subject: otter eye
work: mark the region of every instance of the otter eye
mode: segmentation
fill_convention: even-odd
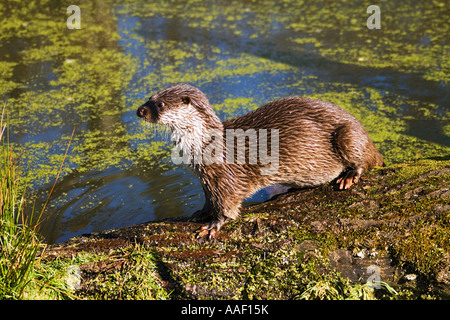
[[[164,103],[162,102],[158,102],[157,105],[158,108],[160,108],[164,107]]]
[[[181,99],[184,104],[189,104],[191,101],[189,97],[182,97]]]

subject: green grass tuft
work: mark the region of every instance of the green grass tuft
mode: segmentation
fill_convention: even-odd
[[[0,236],[0,299],[16,299],[21,298],[25,288],[31,279],[34,263],[39,247],[39,239],[34,229],[29,227],[24,216],[25,200],[25,189],[19,185],[19,166],[10,147],[6,122],[6,106],[4,106],[2,112],[0,122]]]

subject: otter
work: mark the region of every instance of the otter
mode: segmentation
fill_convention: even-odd
[[[197,220],[211,219],[210,223],[202,226],[197,232],[200,237],[214,237],[226,221],[238,217],[242,201],[260,189],[272,185],[280,184],[286,186],[299,188],[312,187],[335,181],[337,188],[343,190],[358,182],[363,172],[383,164],[383,159],[361,123],[347,111],[331,103],[316,99],[297,97],[288,97],[268,103],[245,115],[231,119],[222,122],[214,112],[206,95],[195,87],[185,84],[178,84],[169,87],[153,95],[137,109],[137,116],[149,123],[163,124],[169,127],[177,149],[199,179],[205,194],[206,201],[202,209],[194,213],[191,218]],[[264,146],[270,157],[260,157],[264,152],[255,152],[255,145],[262,150]],[[244,156],[238,162],[239,152]],[[210,155],[202,157],[202,152]]]

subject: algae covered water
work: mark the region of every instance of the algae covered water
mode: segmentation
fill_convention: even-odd
[[[199,182],[186,167],[173,164],[170,159],[171,145],[165,134],[147,127],[136,116],[136,109],[153,93],[169,85],[184,82],[198,87],[207,95],[221,119],[241,115],[267,102],[287,96],[303,96],[330,101],[353,113],[363,124],[388,164],[423,158],[449,159],[450,155],[449,90],[450,61],[449,22],[450,10],[444,1],[429,1],[425,3],[381,1],[377,3],[380,10],[380,29],[368,29],[367,5],[358,1],[154,1],[150,3],[130,0],[116,1],[78,1],[81,22],[78,29],[67,28],[67,3],[60,1],[31,1],[19,3],[2,0],[0,4],[0,95],[9,109],[10,139],[23,160],[21,166],[27,178],[30,195],[38,209],[42,206],[55,179],[71,134],[75,132],[63,169],[45,211],[41,231],[48,242],[60,242],[76,235],[170,217],[188,216],[203,205],[203,194]],[[264,199],[262,193],[252,200]]]

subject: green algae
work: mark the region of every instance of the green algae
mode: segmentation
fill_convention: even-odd
[[[432,31],[433,45],[425,50],[418,37],[424,36],[419,32],[410,39],[406,39],[392,27],[394,17],[390,14],[394,9],[391,4],[384,3],[380,6],[386,8],[386,27],[381,30],[382,34],[369,31],[365,25],[364,11],[356,5],[327,2],[326,6],[315,4],[306,5],[301,2],[287,2],[280,6],[270,7],[271,15],[263,15],[264,9],[270,6],[270,1],[259,3],[260,8],[253,6],[253,3],[226,7],[219,4],[208,6],[208,14],[204,14],[205,6],[195,2],[188,5],[193,19],[186,19],[188,25],[200,29],[207,26],[213,35],[216,29],[230,30],[234,35],[236,28],[244,29],[247,25],[239,23],[251,18],[262,37],[268,37],[273,30],[261,26],[273,25],[274,18],[278,23],[285,25],[296,34],[301,33],[303,38],[287,35],[287,42],[290,40],[302,46],[294,46],[289,49],[306,55],[316,54],[331,61],[336,61],[343,66],[366,66],[372,68],[389,68],[414,74],[428,72],[423,78],[447,82],[445,76],[438,78],[428,75],[440,73],[445,67],[440,56],[449,52],[447,43],[440,30]],[[448,143],[429,141],[423,136],[415,136],[412,132],[420,129],[412,127],[408,119],[420,119],[431,125],[448,121],[448,113],[443,112],[443,107],[431,102],[417,100],[390,91],[339,83],[323,83],[322,79],[307,77],[288,84],[291,92],[309,90],[314,92],[313,97],[331,101],[351,111],[363,122],[385,157],[387,163],[396,163],[411,159],[429,158],[438,155],[445,156],[449,154]],[[201,48],[203,52],[208,51],[208,60],[193,59],[194,53],[198,48],[197,44],[189,41],[178,43],[159,40],[151,44],[151,55],[160,56],[161,51],[176,63],[162,64],[159,72],[164,83],[187,82],[199,85],[221,81],[223,77],[229,82],[244,75],[265,75],[269,73],[288,74],[302,74],[304,66],[299,64],[294,60],[275,57],[271,61],[282,60],[283,63],[265,63],[267,53],[252,52],[251,45],[240,48],[251,52],[249,65],[247,55],[216,61],[215,51],[223,55],[233,54],[211,45],[209,49]],[[427,4],[425,16],[407,22],[406,17],[408,5],[401,5],[402,16],[399,21],[395,21],[397,29],[402,23],[411,28],[422,22],[426,25],[437,23],[442,16],[434,11],[442,9],[439,3]],[[174,19],[182,8],[176,5],[170,9],[162,4],[160,14],[167,19]],[[130,10],[131,14],[141,16],[143,12],[147,12],[146,5],[142,5],[140,10]],[[414,51],[414,59],[401,51],[405,46],[407,41],[407,50]],[[266,52],[273,49],[269,44],[261,45],[261,51]],[[329,41],[330,33],[340,35],[333,43]],[[408,105],[409,110],[407,116],[399,106]],[[303,48],[309,44],[314,44],[315,49]],[[217,110],[226,104],[219,102],[216,107]],[[234,23],[234,29],[228,25],[229,20]],[[401,56],[406,62],[399,63]],[[441,133],[447,132],[444,125]],[[268,101],[257,100],[260,104]],[[182,68],[182,60],[187,68]],[[279,51],[280,55],[286,51]]]
[[[12,109],[11,120],[20,134],[34,135],[53,127],[61,134],[56,141],[35,141],[27,144],[39,160],[30,179],[55,176],[50,166],[39,164],[50,158],[49,150],[63,150],[68,136],[58,129],[68,127],[76,127],[73,152],[69,156],[70,167],[83,171],[118,166],[122,157],[134,162],[136,149],[128,147],[126,141],[142,141],[144,132],[130,132],[127,124],[116,122],[111,129],[105,120],[93,130],[85,130],[82,124],[121,116],[135,108],[130,102],[133,97],[124,96],[123,90],[130,86],[133,77],[143,65],[152,70],[138,80],[141,90],[150,92],[171,83],[186,82],[201,86],[217,82],[234,82],[245,77],[284,75],[290,92],[313,92],[309,96],[330,101],[347,109],[360,119],[383,154],[387,163],[397,163],[409,159],[429,158],[437,155],[445,157],[450,153],[448,145],[411,135],[413,129],[408,121],[416,119],[445,123],[449,118],[439,105],[384,90],[337,82],[326,82],[314,75],[305,75],[304,66],[294,58],[286,57],[286,50],[276,50],[271,57],[272,46],[266,39],[286,28],[285,42],[295,44],[290,47],[291,55],[316,55],[340,64],[377,68],[389,68],[400,72],[423,74],[423,79],[447,82],[449,48],[444,29],[447,24],[439,22],[443,15],[435,13],[443,7],[439,1],[427,3],[421,12],[409,9],[410,3],[395,4],[384,2],[378,4],[382,10],[383,28],[372,32],[365,27],[365,8],[348,3],[329,2],[309,4],[296,1],[285,1],[274,7],[271,1],[225,4],[196,1],[186,4],[182,2],[160,2],[149,4],[127,1],[116,7],[114,1],[103,3],[82,2],[80,6],[83,11],[83,30],[68,30],[64,25],[64,6],[53,8],[50,1],[32,1],[25,7],[16,2],[1,6],[2,14],[10,17],[1,25],[3,45],[13,43],[18,36],[24,43],[17,53],[4,51],[0,67],[1,95],[6,96],[21,89],[20,96],[10,95],[7,102]],[[207,47],[191,38],[181,41],[169,38],[149,39],[143,36],[143,24],[140,20],[133,29],[119,33],[116,14],[148,18],[178,19],[175,26],[184,25],[193,30],[207,30],[214,36],[220,29],[226,43],[230,39],[249,39],[236,45],[221,46],[220,38]],[[269,101],[254,96],[256,92],[248,92],[246,96],[232,94],[214,99],[214,108],[228,117]],[[124,40],[135,40],[147,50],[145,60],[127,54],[116,44]],[[32,79],[15,76],[19,70],[27,70]],[[51,12],[62,12],[62,19],[54,20]],[[406,116],[398,105],[407,105],[410,110]],[[69,111],[75,116],[69,120],[63,113]],[[100,136],[105,129],[109,131],[102,142]],[[448,137],[447,126],[443,125],[442,134]],[[42,71],[51,70],[50,76],[45,77]],[[271,99],[283,97],[275,92]],[[156,151],[161,149],[160,144],[151,149]],[[269,85],[261,82],[261,89]],[[429,28],[439,24],[441,28]],[[156,30],[147,30],[151,35]]]
[[[19,62],[2,63],[4,78],[11,78],[11,68],[18,65],[26,67],[49,62],[52,68],[51,80],[43,79],[44,83],[36,85],[33,78],[28,83],[23,78],[14,86],[28,89],[16,98],[11,96],[8,100],[8,106],[11,110],[10,123],[15,134],[26,134],[32,136],[54,129],[60,135],[50,140],[33,140],[17,146],[18,152],[25,153],[29,168],[27,176],[30,181],[47,183],[55,177],[58,169],[57,164],[67,143],[68,135],[63,133],[62,128],[74,128],[73,148],[68,158],[68,164],[63,171],[63,176],[76,169],[82,172],[94,168],[99,170],[118,165],[126,158],[137,159],[148,158],[149,154],[158,154],[159,144],[137,149],[138,154],[128,147],[129,142],[138,139],[136,134],[127,133],[125,124],[111,120],[122,115],[124,107],[124,99],[121,92],[131,79],[135,66],[131,57],[124,55],[116,44],[119,37],[114,25],[114,18],[109,4],[102,5],[103,13],[108,20],[97,20],[95,4],[88,2],[82,4],[80,8],[89,13],[82,16],[87,27],[81,32],[68,30],[63,23],[56,23],[48,13],[55,9],[50,3],[45,2],[30,2],[27,10],[19,4],[11,4],[7,9],[18,29],[25,28],[22,40],[29,45],[16,56],[8,59],[19,59]],[[98,130],[84,130],[83,123],[104,119],[97,126]],[[15,88],[10,79],[8,85],[2,86],[5,94]],[[37,46],[34,42],[36,38],[45,39]],[[1,25],[8,30],[12,28],[10,24]],[[60,7],[60,11],[64,14],[65,7]],[[22,31],[18,31],[14,36],[21,35]],[[143,134],[139,133],[139,139],[143,139]],[[74,117],[67,117],[68,111]],[[2,39],[6,43],[12,39]],[[29,21],[26,17],[34,19]],[[114,126],[109,126],[108,121]]]
[[[234,2],[230,4],[211,2],[192,1],[185,3],[178,1],[159,1],[155,3],[145,4],[134,1],[127,1],[120,12],[146,18],[159,16],[169,19],[179,19],[191,28],[204,29],[219,29],[226,33],[239,36],[245,35],[247,39],[267,37],[271,33],[283,30],[282,26],[293,33],[286,36],[292,36],[293,42],[301,46],[292,48],[294,50],[306,51],[304,44],[313,44],[313,51],[325,57],[345,63],[385,68],[390,67],[411,72],[423,72],[425,78],[440,81],[448,81],[448,64],[449,46],[447,37],[448,25],[442,22],[446,10],[443,2],[432,1],[425,4],[418,10],[414,10],[414,1],[407,1],[400,4],[384,1],[377,3],[381,10],[382,28],[378,30],[368,30],[365,23],[369,15],[366,12],[367,6],[349,2],[323,1],[311,3],[289,0],[274,5],[271,0],[244,3]],[[248,21],[253,22],[249,28]],[[432,28],[437,25],[441,27]]]

